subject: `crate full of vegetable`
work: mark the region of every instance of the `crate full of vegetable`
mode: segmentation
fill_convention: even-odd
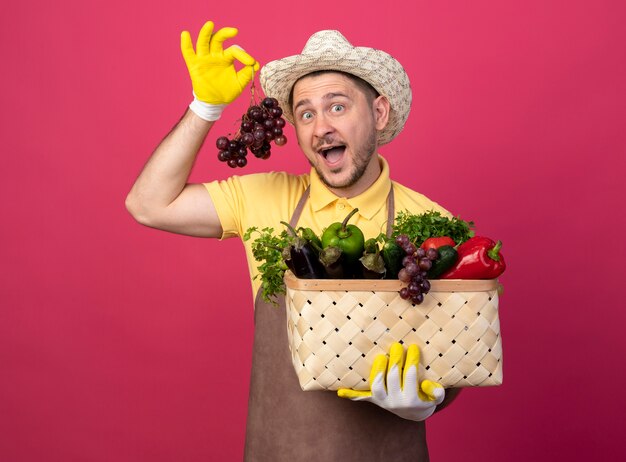
[[[308,228],[294,229],[284,222],[285,228],[277,237],[271,228],[264,229],[253,245],[255,256],[263,264],[259,267],[264,298],[285,296],[287,309],[287,330],[293,365],[303,390],[369,389],[368,378],[374,357],[388,353],[391,343],[418,344],[420,351],[419,378],[436,381],[448,388],[498,385],[502,383],[502,345],[498,312],[500,286],[497,277],[506,269],[500,243],[474,234],[472,222],[442,216],[436,211],[416,215],[400,211],[389,236],[383,234],[366,240],[358,228],[347,224],[350,214],[343,223],[330,224],[319,237]],[[249,240],[256,229],[251,229],[245,238]]]

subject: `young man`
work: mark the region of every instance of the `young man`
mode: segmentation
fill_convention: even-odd
[[[272,62],[262,68],[260,79],[266,96],[276,98],[295,129],[299,145],[312,167],[309,174],[293,175],[284,172],[238,176],[202,184],[186,184],[194,161],[211,127],[226,105],[238,97],[260,66],[255,59],[235,45],[223,50],[223,41],[236,35],[236,29],[224,28],[213,34],[213,23],[207,22],[200,32],[195,53],[188,32],[183,32],[180,45],[192,79],[194,99],[185,115],[154,152],[127,197],[127,209],[144,225],[187,235],[219,238],[240,237],[250,226],[278,228],[283,220],[320,231],[331,223],[342,220],[354,207],[360,210],[351,220],[368,236],[375,236],[393,221],[395,211],[406,209],[416,213],[434,209],[448,215],[444,209],[420,194],[390,180],[388,163],[377,153],[378,146],[389,142],[401,131],[408,116],[411,99],[410,81],[401,65],[389,54],[371,48],[353,47],[338,31],[321,31],[310,37],[301,54]],[[376,404],[355,404],[327,392],[302,392],[292,366],[282,310],[264,303],[258,293],[260,287],[249,241],[245,245],[255,295],[255,333],[246,442],[246,460],[273,461],[326,460],[428,460],[423,420],[455,398],[457,391],[449,390],[446,397],[441,385],[417,379],[418,348],[410,347],[405,359],[401,345],[393,345],[389,358],[373,367],[370,392],[340,390],[338,396]],[[245,66],[238,73],[233,66],[235,58]]]

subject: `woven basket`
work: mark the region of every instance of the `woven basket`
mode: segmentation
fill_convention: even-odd
[[[498,313],[498,280],[431,280],[431,291],[426,295],[422,304],[416,305],[400,298],[398,292],[403,284],[397,280],[326,280],[298,279],[288,270],[285,275],[288,335],[293,364],[303,390],[336,390],[340,388],[367,390],[370,370],[375,357],[380,354],[387,354],[392,343],[417,344],[420,349],[419,377],[439,382],[446,388],[485,386],[502,384],[502,349]]]

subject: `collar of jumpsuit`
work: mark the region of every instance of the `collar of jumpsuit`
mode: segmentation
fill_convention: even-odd
[[[357,214],[370,221],[375,215],[386,203],[388,194],[391,187],[391,181],[389,175],[389,167],[387,162],[383,157],[378,156],[381,167],[381,173],[375,182],[364,192],[356,196],[349,198],[339,198],[328,189],[320,179],[316,171],[312,167],[310,177],[310,203],[313,211],[318,212],[330,206],[334,206],[338,210],[339,214],[344,210],[346,216],[353,208],[359,208]]]

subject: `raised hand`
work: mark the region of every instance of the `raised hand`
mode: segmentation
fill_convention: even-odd
[[[233,45],[224,50],[223,45],[224,41],[237,36],[238,30],[230,27],[222,28],[213,34],[214,26],[213,21],[208,21],[203,26],[198,36],[195,52],[194,50],[189,32],[184,30],[181,34],[181,50],[191,78],[195,100],[208,105],[219,112],[216,117],[209,120],[216,120],[225,106],[237,98],[252,79],[255,71],[259,69],[259,63],[239,46]],[[245,66],[237,72],[234,65],[236,59]],[[200,105],[204,110],[207,106]],[[192,103],[191,109],[195,111]]]

